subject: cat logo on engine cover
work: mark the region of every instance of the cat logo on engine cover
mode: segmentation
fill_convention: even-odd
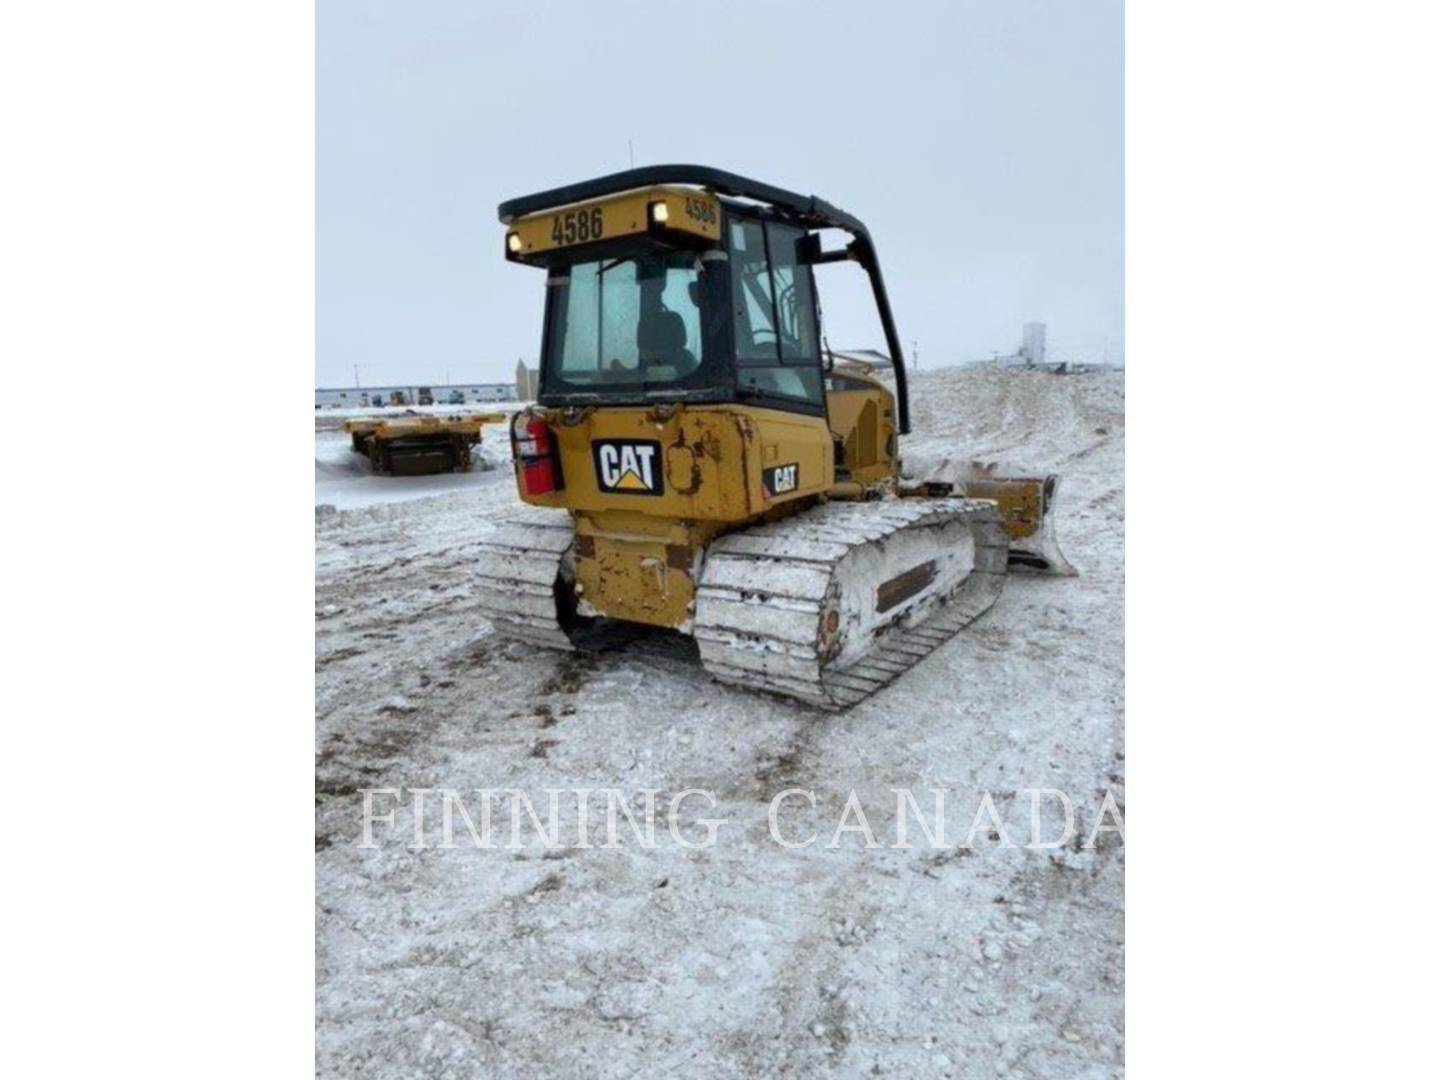
[[[593,441],[592,448],[599,490],[608,493],[640,495],[663,495],[660,442],[653,440],[610,439]]]
[[[798,488],[798,462],[766,468],[762,472],[762,482],[767,496],[772,497],[794,491]]]

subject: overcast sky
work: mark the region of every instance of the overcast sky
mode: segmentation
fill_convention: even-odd
[[[543,272],[504,262],[495,205],[505,198],[622,169],[635,164],[682,162],[713,165],[826,199],[865,220],[874,235],[906,351],[917,340],[922,368],[1014,351],[1023,321],[1046,322],[1052,356],[1082,360],[1123,358],[1123,5],[1117,0],[997,0],[885,3],[869,0],[769,3],[505,3],[468,0],[319,0],[317,20],[317,385],[371,384],[509,379],[519,356],[533,363],[539,346]],[[835,347],[884,347],[861,269],[840,263],[817,269],[828,340]]]

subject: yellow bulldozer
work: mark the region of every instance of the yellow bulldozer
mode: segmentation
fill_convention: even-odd
[[[911,430],[906,369],[874,243],[861,220],[819,199],[701,165],[663,165],[637,169],[510,200],[499,206],[506,258],[547,272],[537,405],[514,415],[511,432],[519,497],[531,507],[499,525],[480,545],[481,608],[502,635],[557,649],[602,647],[636,624],[692,634],[705,669],[723,681],[839,710],[854,705],[907,670],[994,604],[1010,568],[1073,574],[1056,543],[1052,517],[1055,476],[1007,477],[978,471],[962,485],[902,477],[897,439]],[[864,364],[838,358],[824,346],[814,269],[840,261],[856,263],[867,272],[893,370],[893,392]],[[825,229],[849,235],[843,246],[826,250]]]

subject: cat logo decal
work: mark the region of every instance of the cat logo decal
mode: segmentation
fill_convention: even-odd
[[[762,472],[762,483],[768,497],[773,497],[795,491],[798,487],[798,462],[766,468]]]
[[[604,493],[643,495],[663,495],[660,442],[652,440],[613,439],[593,441],[592,448],[598,487]]]

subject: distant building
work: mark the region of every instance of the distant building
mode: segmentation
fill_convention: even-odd
[[[1046,364],[1046,327],[1044,323],[1036,322],[1028,322],[1022,326],[1022,343],[1015,354],[999,357],[999,365],[1007,367],[1038,367]]]
[[[423,392],[437,405],[454,405],[516,400],[515,388],[507,383],[464,384],[418,384],[395,386],[376,386],[316,389],[316,408],[331,407],[373,407],[377,405],[416,405],[420,400]]]
[[[1022,344],[1020,352],[1029,366],[1036,366],[1043,365],[1046,360],[1046,328],[1044,323],[1036,322],[1025,323],[1022,329]]]
[[[521,359],[517,364],[516,372],[515,393],[519,400],[526,401],[534,401],[538,396],[538,369],[530,369]]]

